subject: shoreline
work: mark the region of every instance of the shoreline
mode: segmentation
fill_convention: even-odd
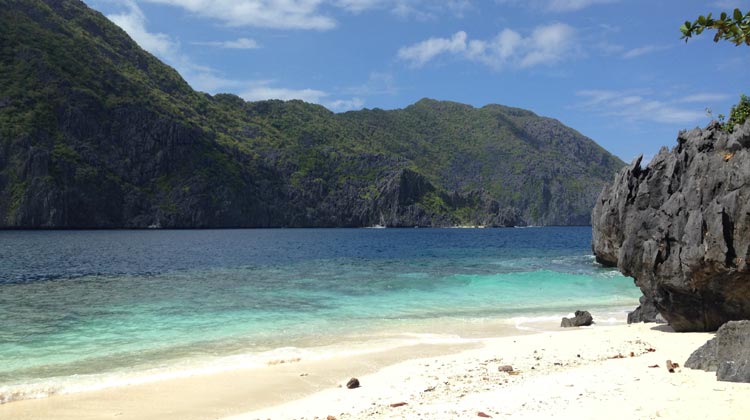
[[[196,349],[198,357],[155,359],[146,364],[128,367],[110,366],[107,371],[86,373],[82,372],[65,376],[56,376],[23,382],[0,384],[0,406],[30,400],[41,400],[52,397],[89,393],[166,382],[195,377],[204,377],[240,370],[250,372],[259,371],[271,365],[298,362],[326,363],[332,360],[365,358],[379,354],[398,354],[401,349],[420,346],[437,348],[475,345],[488,337],[520,336],[559,329],[559,318],[573,314],[529,313],[511,317],[415,319],[405,323],[342,335],[326,334],[301,338],[280,347],[262,349],[246,352],[236,352],[234,344],[226,354],[217,349]],[[592,312],[601,325],[624,324],[625,307],[592,308]]]
[[[744,402],[750,385],[717,382],[713,373],[683,369],[671,375],[663,365],[668,358],[682,365],[689,354],[711,337],[711,333],[671,333],[668,327],[651,324],[631,324],[559,330],[532,333],[520,330],[511,336],[467,339],[448,344],[422,344],[393,348],[378,352],[320,360],[288,360],[254,369],[239,369],[80,393],[57,395],[35,400],[23,400],[0,405],[0,418],[27,419],[194,419],[223,418],[227,420],[280,419],[311,419],[333,416],[339,419],[376,418],[474,418],[480,411],[494,417],[524,418],[552,416],[562,407],[582,418],[595,418],[589,411],[602,419],[614,405],[625,418],[735,418],[750,408],[750,401]],[[350,377],[359,377],[362,388],[350,390],[344,386]],[[501,365],[512,365],[517,375],[498,371]],[[621,353],[624,359],[610,359]],[[406,402],[398,408],[389,405]],[[661,368],[647,368],[658,363]]]

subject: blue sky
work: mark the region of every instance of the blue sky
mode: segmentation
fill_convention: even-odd
[[[86,0],[124,29],[144,48],[178,70],[195,89],[211,93],[232,92],[248,100],[295,98],[321,104],[336,112],[366,108],[400,109],[425,97],[480,106],[493,103],[524,108],[557,119],[588,136],[627,162],[642,152],[648,159],[664,145],[672,147],[679,129],[703,126],[710,120],[705,110],[726,114],[741,92],[750,92],[747,77],[750,66],[750,48],[712,42],[712,34],[705,34],[686,43],[680,40],[679,25],[701,14],[737,8],[750,10],[750,0],[708,1],[674,0],[170,0]]]

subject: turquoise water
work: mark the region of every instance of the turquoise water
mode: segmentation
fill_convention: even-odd
[[[525,229],[369,229],[172,231],[0,232],[0,382],[0,402],[232,368],[259,365],[286,358],[322,358],[338,353],[364,351],[420,342],[444,342],[470,336],[511,331],[535,320],[556,319],[577,309],[587,309],[600,316],[615,317],[637,304],[639,292],[630,279],[595,264],[590,252],[591,228],[533,228]]]

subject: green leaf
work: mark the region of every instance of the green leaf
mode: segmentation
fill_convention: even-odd
[[[736,21],[740,21],[743,19],[743,15],[740,9],[736,8],[735,10],[734,8],[734,18]]]

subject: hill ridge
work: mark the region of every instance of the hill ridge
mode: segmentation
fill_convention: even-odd
[[[232,94],[211,95],[194,91],[176,71],[136,45],[124,31],[78,0],[2,0],[0,41],[0,228],[75,228],[351,226],[551,225],[588,224],[595,197],[623,163],[585,136],[553,119],[538,116],[530,111],[494,104],[479,107],[426,98],[396,111],[376,109],[334,113],[322,106],[296,100],[247,102]]]

